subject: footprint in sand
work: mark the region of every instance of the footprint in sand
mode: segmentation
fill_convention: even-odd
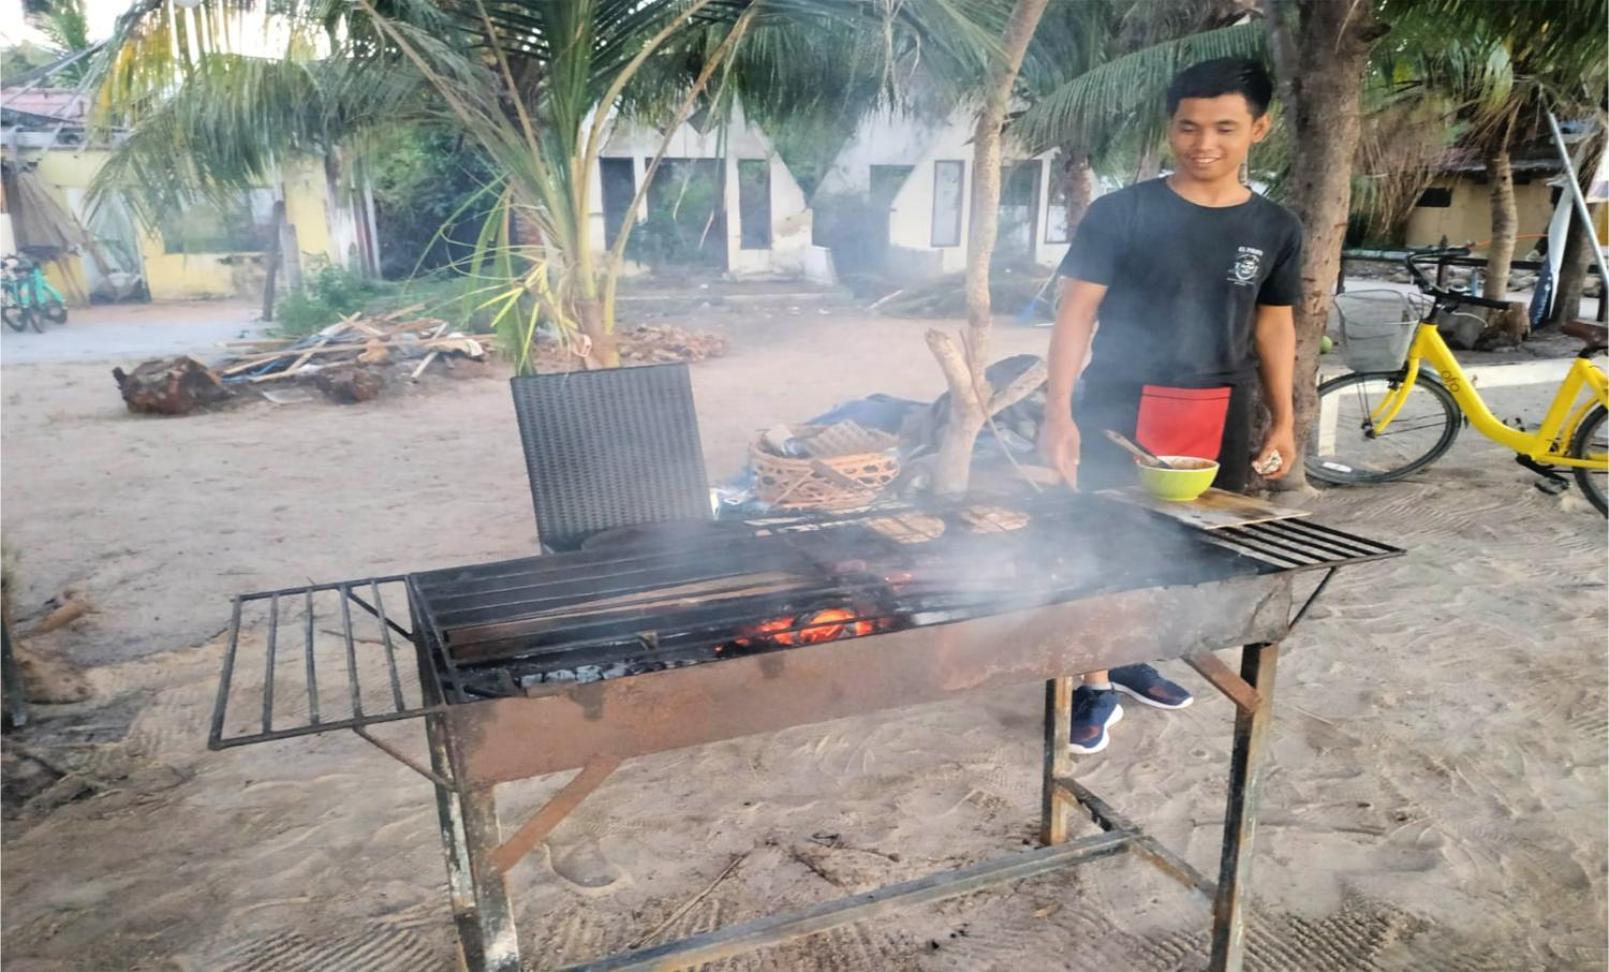
[[[552,869],[557,875],[581,889],[595,891],[612,886],[627,875],[607,859],[600,845],[596,840],[589,838],[567,847],[550,846],[550,857]]]

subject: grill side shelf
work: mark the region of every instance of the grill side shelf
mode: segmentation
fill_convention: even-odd
[[[1244,526],[1200,531],[1207,541],[1264,562],[1284,571],[1296,572],[1337,567],[1392,558],[1403,555],[1403,549],[1303,519],[1286,519]]]
[[[209,749],[220,749],[421,717],[444,708],[428,700],[442,698],[435,670],[423,670],[410,660],[434,655],[398,649],[419,643],[411,625],[411,600],[405,576],[394,575],[244,594],[234,597],[208,740]]]

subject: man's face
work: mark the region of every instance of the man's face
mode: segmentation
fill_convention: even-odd
[[[1252,145],[1266,137],[1270,123],[1268,116],[1254,118],[1245,97],[1236,93],[1210,98],[1187,98],[1181,100],[1169,124],[1168,138],[1178,170],[1201,181],[1215,181],[1236,176]]]

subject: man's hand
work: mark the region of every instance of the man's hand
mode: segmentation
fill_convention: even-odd
[[[1071,416],[1048,418],[1042,425],[1038,442],[1039,452],[1049,465],[1059,473],[1070,488],[1077,488],[1080,448],[1080,431]]]
[[[1294,429],[1289,423],[1272,425],[1266,434],[1262,448],[1253,464],[1253,468],[1266,479],[1275,480],[1282,478],[1288,473],[1295,463]],[[1278,455],[1277,465],[1273,460]]]

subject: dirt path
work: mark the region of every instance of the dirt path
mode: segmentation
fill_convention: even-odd
[[[4,959],[8,970],[429,970],[448,966],[453,943],[429,785],[356,739],[337,735],[209,754],[203,744],[228,596],[235,591],[489,559],[531,551],[535,536],[506,386],[495,379],[436,383],[426,392],[348,408],[314,403],[163,421],[124,414],[105,365],[5,365],[4,529],[19,552],[23,612],[72,585],[98,606],[56,643],[92,668],[97,706],[49,713],[22,738],[82,780],[78,797],[49,815],[5,828]],[[1254,969],[1603,969],[1605,962],[1605,540],[1603,522],[1576,500],[1547,498],[1500,452],[1472,438],[1420,481],[1315,499],[1325,521],[1409,546],[1409,558],[1344,573],[1285,659],[1260,831]],[[752,738],[629,763],[515,873],[525,952],[541,969],[620,947],[667,918],[738,857],[743,860],[718,889],[665,932],[679,934],[988,856],[1027,840],[1037,811],[1038,688],[1028,686],[975,699]],[[1138,865],[1113,862],[847,929],[726,967],[826,969],[1171,969],[1200,967],[1207,910]],[[735,354],[694,368],[694,382],[712,475],[734,470],[755,427],[811,415],[846,397],[875,391],[929,398],[941,388],[915,322],[782,312],[734,317]],[[1133,713],[1108,751],[1081,764],[1080,777],[1208,871],[1213,870],[1231,707],[1207,696],[1181,714]],[[1047,332],[1002,327],[997,352],[1041,351]],[[541,801],[559,780],[509,787],[508,818]],[[1534,391],[1511,391],[1501,407],[1523,415],[1536,406]],[[418,730],[399,726],[385,736],[418,753]]]

